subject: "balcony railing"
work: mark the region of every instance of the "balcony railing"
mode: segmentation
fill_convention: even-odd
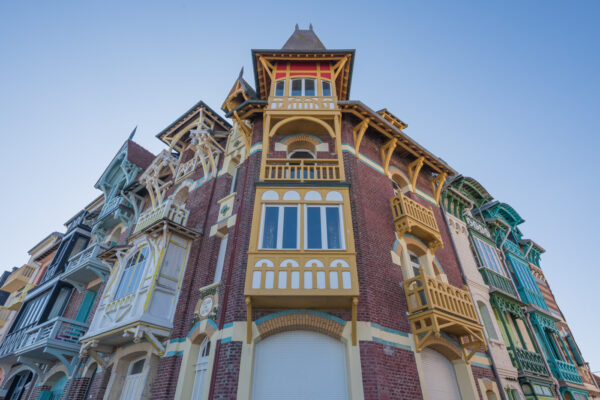
[[[340,167],[337,159],[289,159],[281,158],[279,159],[271,158],[266,160],[264,179],[270,181],[291,181],[302,182],[325,181],[341,181]]]
[[[391,199],[390,204],[397,233],[402,236],[406,233],[410,233],[418,237],[426,242],[430,248],[434,251],[438,248],[444,246],[441,237],[433,211],[430,207],[426,207],[402,194],[399,194]]]
[[[297,111],[322,111],[337,110],[337,97],[316,97],[294,96],[284,96],[282,97],[270,97],[269,109],[274,110]]]
[[[357,273],[354,255],[343,252],[335,252],[302,254],[301,252],[274,252],[264,253],[249,254],[246,276],[245,296],[253,296],[253,303],[258,306],[284,307],[288,306],[309,307],[322,307],[326,306],[337,307],[350,304],[351,297],[359,295]]]
[[[98,217],[98,219],[102,219],[105,216],[109,214],[117,209],[122,205],[124,205],[127,201],[126,199],[120,196],[114,196],[105,203],[102,208]]]
[[[1,290],[12,293],[23,288],[30,280],[33,276],[36,271],[37,267],[30,265],[26,264],[21,267],[9,275],[3,286],[0,289]]]
[[[523,372],[545,376],[549,375],[547,370],[542,356],[537,353],[518,347],[509,348],[509,352],[517,366]]]
[[[438,335],[442,331],[461,337],[460,343],[464,350],[468,350],[467,361],[482,347],[486,347],[481,325],[479,323],[474,304],[467,290],[455,287],[431,276],[427,276],[421,266],[420,274],[412,278],[405,280],[403,284],[408,306],[409,317],[418,351],[423,347],[430,335]]]
[[[134,234],[139,232],[152,225],[163,218],[180,225],[185,225],[189,215],[189,211],[184,208],[177,205],[171,199],[154,208],[148,209],[141,214],[136,225],[134,232]]]
[[[81,292],[88,283],[100,278],[105,282],[110,272],[110,268],[99,259],[97,256],[107,250],[106,246],[97,243],[80,252],[70,258],[62,279],[71,283],[77,287]]]
[[[8,323],[11,317],[11,311],[9,308],[2,306],[0,306],[0,328],[4,327],[5,324]]]
[[[576,367],[573,364],[559,360],[553,359],[548,361],[549,365],[557,379],[567,381],[573,383],[579,384],[583,384],[582,379],[578,372]]]
[[[15,311],[19,309],[23,303],[28,293],[35,285],[31,284],[26,284],[23,288],[16,292],[11,295],[8,299],[5,306],[11,310]]]
[[[503,292],[517,298],[517,293],[510,279],[499,274],[487,268],[480,268],[479,270],[486,284]]]
[[[88,325],[77,321],[68,319],[61,317],[57,317],[51,320],[27,330],[20,347],[16,349],[17,353],[22,354],[37,348],[58,347],[64,350],[71,350],[78,353],[80,347],[79,338],[83,336],[87,330]]]

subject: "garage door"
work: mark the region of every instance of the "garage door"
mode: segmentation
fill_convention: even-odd
[[[453,365],[444,355],[430,348],[424,348],[421,353],[423,368],[425,385],[424,389],[428,395],[429,400],[461,400],[461,398]]]
[[[345,351],[343,343],[326,335],[305,331],[291,331],[271,336],[259,342],[256,346],[253,376],[253,400],[288,399],[347,399],[347,389]]]

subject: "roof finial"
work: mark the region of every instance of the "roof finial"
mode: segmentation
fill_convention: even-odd
[[[128,140],[132,140],[135,134],[137,129],[137,124],[136,126],[130,134]]]
[[[309,25],[309,30],[312,31],[313,31],[313,27],[311,22]]]
[[[242,67],[239,74],[238,79],[241,79],[243,75],[244,69],[243,65]]]
[[[297,23],[295,26],[295,31],[298,31],[299,30],[299,26]]]

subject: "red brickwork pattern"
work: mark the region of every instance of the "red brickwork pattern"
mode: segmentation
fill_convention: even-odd
[[[478,380],[481,379],[486,379],[493,382],[496,382],[496,380],[492,370],[488,368],[484,368],[472,365],[471,366],[471,370],[472,368],[473,375],[479,396],[480,400],[487,400],[485,393],[481,393],[481,389]],[[498,389],[501,390],[501,388]]]

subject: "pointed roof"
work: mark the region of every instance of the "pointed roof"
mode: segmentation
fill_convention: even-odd
[[[257,99],[257,95],[255,91],[252,87],[248,82],[244,80],[243,75],[243,66],[238,77],[234,83],[226,99],[221,107],[222,111],[229,112],[239,105],[245,101],[253,99]]]
[[[94,186],[100,190],[100,183],[108,172],[113,169],[116,163],[121,163],[125,159],[129,162],[141,168],[142,171],[147,168],[155,157],[154,154],[132,140],[131,141],[132,134],[129,137],[119,149]]]
[[[295,29],[293,33],[283,46],[281,50],[326,50],[325,46],[322,43],[313,30],[312,24],[310,24],[308,30],[300,30],[298,24],[296,24]]]

